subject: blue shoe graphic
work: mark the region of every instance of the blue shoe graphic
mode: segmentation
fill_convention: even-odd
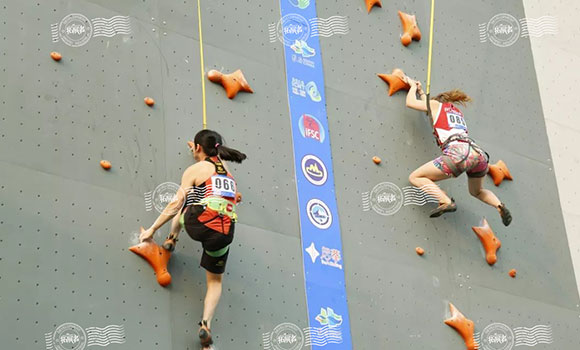
[[[296,40],[294,44],[290,46],[296,54],[303,55],[304,55],[302,48],[302,45],[300,41]]]
[[[326,309],[322,308],[320,313],[316,318],[316,319],[320,324],[324,326],[328,325],[330,327],[334,327],[338,326],[342,324],[342,316],[340,315],[335,314],[333,309],[332,309],[328,307]]]
[[[314,56],[316,53],[314,49],[309,47],[307,43],[303,40],[301,40],[301,47],[303,52],[302,55],[305,58]]]

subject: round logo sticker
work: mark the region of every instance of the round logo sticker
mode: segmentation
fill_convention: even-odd
[[[296,14],[287,14],[278,22],[277,27],[277,31],[279,39],[288,47],[292,46],[296,41],[304,41],[308,39],[310,35],[310,27],[309,23],[303,16]]]
[[[168,204],[174,200],[178,191],[182,191],[180,185],[172,182],[165,182],[156,187],[152,194],[152,201],[155,208],[158,212],[163,214],[170,215],[175,214],[180,208],[175,208],[176,212],[174,213],[169,213],[166,208]]]
[[[307,180],[311,183],[317,186],[321,186],[326,182],[327,178],[327,170],[323,162],[317,157],[313,155],[307,155],[303,157],[301,165],[303,173]]]
[[[309,114],[303,114],[299,119],[299,129],[301,134],[304,138],[308,138],[323,143],[325,138],[325,130],[320,121],[315,117]]]
[[[91,38],[93,34],[93,27],[91,22],[88,18],[81,14],[69,14],[62,19],[59,25],[59,36],[64,43],[72,47],[79,47],[85,45]]]
[[[300,9],[306,9],[310,4],[310,0],[289,0],[290,3],[294,6]]]
[[[395,214],[403,205],[403,194],[400,188],[396,185],[390,182],[378,183],[371,191],[370,196],[370,203],[373,210],[378,214],[387,216]]]
[[[83,350],[87,343],[87,337],[85,332],[83,328],[78,325],[74,323],[64,323],[55,330],[53,334],[52,340],[54,347],[58,350]]]
[[[486,327],[482,332],[480,338],[480,342],[484,350],[510,350],[514,347],[515,339],[514,334],[511,328],[504,324],[500,323],[492,323]]]
[[[282,323],[274,328],[270,336],[270,342],[274,350],[300,350],[304,345],[304,335],[302,331],[299,327],[294,324],[290,323]]]
[[[516,42],[520,36],[521,31],[519,21],[513,16],[509,14],[504,13],[495,15],[488,23],[487,28],[488,37],[493,44],[500,47],[506,47],[510,46]]]
[[[310,220],[313,225],[320,229],[327,229],[331,226],[332,222],[332,215],[330,210],[328,206],[322,201],[318,199],[311,199],[307,204],[306,208],[308,216]]]

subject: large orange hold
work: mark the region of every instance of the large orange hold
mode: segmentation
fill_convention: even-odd
[[[157,277],[157,280],[160,285],[165,287],[171,283],[171,276],[168,271],[167,268],[168,263],[171,256],[171,252],[159,246],[152,240],[146,241],[134,246],[130,247],[129,250],[146,260],[153,268]],[[145,228],[141,227],[141,232],[143,232]]]
[[[493,181],[496,186],[499,186],[504,179],[511,181],[513,180],[513,177],[512,177],[506,164],[501,160],[499,160],[496,164],[490,165],[489,168],[488,174],[492,177]]]
[[[477,346],[475,342],[474,335],[474,322],[468,319],[451,303],[449,303],[449,307],[451,312],[451,317],[443,322],[453,328],[460,334],[464,341],[468,350],[477,350]]]
[[[403,28],[403,33],[401,37],[401,41],[404,46],[408,46],[413,40],[420,41],[421,39],[421,33],[418,27],[415,15],[411,15],[398,11],[399,16],[401,20]]]
[[[370,13],[371,9],[375,6],[379,7],[383,7],[382,6],[381,0],[365,0],[366,5],[368,13]]]
[[[236,96],[239,91],[245,91],[243,92],[253,93],[253,91],[246,80],[241,70],[238,69],[234,72],[230,74],[224,74],[216,70],[210,70],[208,73],[208,79],[211,81],[222,85],[226,91],[227,97],[232,99]]]
[[[476,227],[471,227],[480,240],[486,253],[486,260],[489,265],[495,264],[497,260],[497,251],[501,246],[501,242],[494,234],[486,219],[484,217],[480,226]]]
[[[59,61],[62,59],[62,55],[60,53],[56,52],[51,52],[51,54],[50,55],[53,60],[58,62]]]
[[[110,170],[112,166],[110,162],[107,160],[101,160],[100,163],[101,167],[106,170]]]
[[[395,68],[391,74],[378,74],[379,77],[389,85],[389,96],[391,96],[395,93],[401,90],[410,90],[410,85],[406,81],[406,76],[401,69]]]

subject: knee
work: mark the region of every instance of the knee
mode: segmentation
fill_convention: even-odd
[[[471,189],[470,187],[469,191],[471,195],[475,197],[479,197],[480,193],[481,193],[481,189]]]

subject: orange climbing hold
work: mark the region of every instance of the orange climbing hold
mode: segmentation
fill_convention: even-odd
[[[168,263],[171,256],[171,252],[159,246],[152,240],[148,240],[137,245],[130,247],[129,250],[146,260],[153,268],[157,277],[158,283],[162,286],[168,286],[171,282],[171,276],[168,271],[167,268]],[[141,227],[140,229],[142,233],[145,229]]]
[[[501,242],[494,234],[486,219],[484,217],[479,227],[471,227],[480,240],[486,252],[486,260],[489,265],[495,264],[497,260],[496,252],[501,246]]]
[[[50,55],[53,60],[58,62],[59,61],[62,59],[62,55],[60,53],[56,52],[51,52],[51,54]]]
[[[379,7],[383,7],[382,6],[381,0],[365,0],[367,8],[368,13],[370,13],[371,9],[375,6]]]
[[[511,269],[509,272],[509,276],[513,278],[517,277],[516,276],[516,272],[517,273],[516,269]]]
[[[381,163],[381,158],[377,157],[379,156],[374,156],[372,159],[374,163],[378,165],[379,164]]]
[[[149,97],[145,97],[144,100],[145,104],[151,107],[155,104],[155,103],[154,99],[153,99]]]
[[[417,248],[415,249],[417,254],[420,256],[424,255],[425,252],[423,248],[419,247],[415,247]]]
[[[236,203],[241,203],[242,201],[242,194],[240,192],[236,192]]]
[[[451,303],[449,303],[449,307],[451,312],[451,317],[443,322],[453,328],[459,333],[465,342],[467,350],[476,350],[477,346],[474,339],[474,322],[468,319]]]
[[[402,23],[403,29],[403,33],[401,37],[401,41],[404,46],[408,46],[413,40],[420,41],[421,39],[421,33],[418,27],[415,15],[411,15],[398,11]]]
[[[513,179],[506,164],[501,160],[499,160],[496,164],[490,165],[489,168],[488,174],[492,177],[493,181],[496,186],[499,186],[504,179],[506,179],[510,181],[514,180]]]
[[[110,162],[107,160],[101,160],[100,163],[101,167],[106,170],[110,170],[112,166]]]
[[[407,77],[401,69],[395,68],[391,74],[378,74],[379,77],[389,85],[389,96],[391,96],[395,93],[401,90],[409,90],[410,86],[407,82]]]
[[[241,70],[238,69],[234,72],[230,74],[224,74],[216,70],[210,70],[208,73],[208,79],[211,81],[222,85],[226,91],[227,97],[232,99],[236,96],[239,91],[245,91],[243,92],[253,93],[253,91],[246,80]]]

